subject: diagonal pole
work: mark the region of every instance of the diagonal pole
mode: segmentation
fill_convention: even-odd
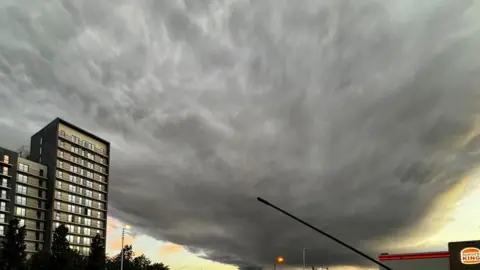
[[[280,212],[301,223],[306,226],[327,237],[336,242],[367,259],[384,268],[387,270],[393,270],[393,269],[376,260],[368,255],[358,250],[351,246],[321,230],[306,222],[296,217],[282,209],[259,197],[257,197],[257,200],[262,203],[275,209]]]

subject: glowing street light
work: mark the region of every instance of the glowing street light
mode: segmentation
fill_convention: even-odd
[[[284,261],[284,257],[280,256],[279,255],[276,259],[276,263],[274,265],[274,270],[276,270],[276,265],[279,264],[283,264],[285,260]]]

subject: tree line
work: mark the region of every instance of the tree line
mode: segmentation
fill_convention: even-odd
[[[26,245],[25,241],[26,231],[26,226],[19,226],[19,219],[13,219],[9,223],[0,247],[0,270],[120,270],[122,256],[121,252],[115,256],[110,257],[105,254],[105,240],[98,234],[92,239],[89,254],[85,256],[76,250],[71,248],[67,237],[68,233],[68,228],[62,224],[55,229],[52,242],[51,251],[43,250],[33,254],[27,259]],[[146,256],[142,255],[136,257],[131,245],[127,245],[123,247],[123,270],[169,270],[169,267],[161,263],[152,263]]]

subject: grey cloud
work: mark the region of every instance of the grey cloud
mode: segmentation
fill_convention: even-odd
[[[241,266],[270,265],[280,253],[290,265],[300,265],[302,247],[316,247],[309,254],[310,263],[320,265],[368,265],[361,258],[256,202],[257,195],[266,198],[373,255],[384,251],[377,240],[407,237],[428,212],[433,200],[453,186],[478,163],[478,130],[474,130],[479,113],[478,18],[479,6],[470,2],[393,0],[383,1],[245,1],[111,1],[91,2],[67,0],[47,3],[37,1],[9,1],[0,12],[0,125],[2,144],[13,148],[54,117],[60,116],[113,141],[110,213],[154,237],[181,244],[209,259]],[[441,220],[429,229],[443,225]],[[14,120],[23,124],[15,127]]]

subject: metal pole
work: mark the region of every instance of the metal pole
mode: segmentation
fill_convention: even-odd
[[[276,270],[276,264],[272,265],[275,267],[272,269]]]
[[[306,270],[306,252],[307,248],[303,248],[303,253],[302,251],[303,259],[303,270]]]
[[[121,263],[120,270],[123,270],[124,256],[124,242],[125,228],[123,228],[122,231],[122,235],[121,244],[122,242],[121,251]]]

